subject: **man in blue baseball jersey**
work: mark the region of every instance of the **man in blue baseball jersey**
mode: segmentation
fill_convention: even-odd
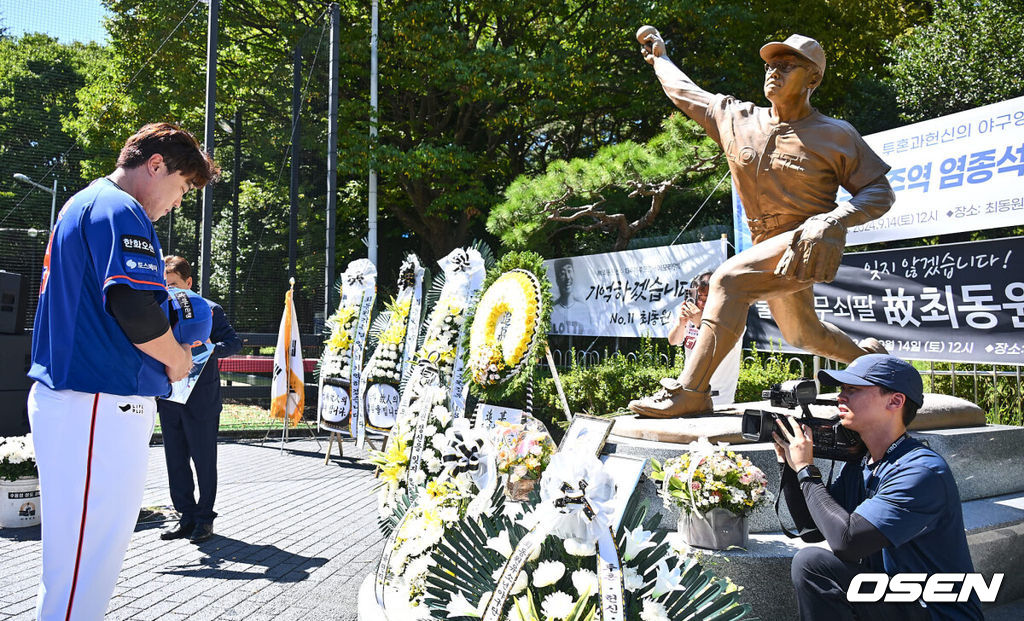
[[[185,404],[161,399],[158,404],[171,499],[181,518],[175,527],[161,534],[161,539],[168,540],[189,537],[192,543],[200,543],[213,537],[213,520],[218,514],[213,510],[217,486],[217,439],[221,409],[220,380],[217,359],[233,355],[241,349],[242,343],[227,319],[221,305],[208,301],[212,314],[212,327],[209,340],[214,344],[214,349]],[[165,260],[165,276],[168,286],[188,291],[192,286],[192,269],[187,260],[179,256],[167,256]],[[199,489],[199,498],[197,503],[194,493],[196,483]],[[195,468],[196,477],[194,483],[192,464]]]
[[[41,487],[43,534],[42,576],[37,602],[38,619],[98,619],[103,617],[136,521],[144,487],[149,441],[155,421],[155,397],[170,393],[170,383],[186,376],[192,365],[189,345],[178,344],[162,304],[167,298],[161,249],[153,223],[179,205],[185,192],[203,186],[220,171],[191,134],[169,123],[148,124],[128,139],[119,156],[116,170],[74,195],[62,208],[47,247],[34,326],[30,376],[35,380],[28,403]]]

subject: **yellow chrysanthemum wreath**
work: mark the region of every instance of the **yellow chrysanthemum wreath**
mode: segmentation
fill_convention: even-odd
[[[515,269],[501,275],[483,294],[477,307],[470,335],[470,369],[474,382],[481,386],[493,385],[510,377],[527,358],[536,339],[541,307],[541,289],[536,277],[531,272],[521,269]],[[503,334],[499,334],[499,326],[508,315]]]

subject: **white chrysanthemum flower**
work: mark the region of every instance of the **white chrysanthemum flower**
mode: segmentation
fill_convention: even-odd
[[[561,591],[557,591],[545,597],[541,607],[541,611],[544,616],[549,619],[565,619],[572,611],[574,604],[574,599],[569,595]]]
[[[506,558],[510,557],[513,551],[509,538],[508,531],[504,530],[496,537],[489,538],[486,543],[486,547],[491,549],[497,552]]]
[[[640,615],[641,621],[669,621],[668,613],[663,605],[651,600],[645,600]]]
[[[410,480],[413,485],[417,486],[421,486],[425,484],[426,480],[426,473],[422,470],[417,470],[410,474]]]
[[[596,545],[592,543],[588,543],[583,541],[571,538],[567,538],[563,540],[563,545],[566,552],[570,555],[584,557],[594,556],[596,553]]]
[[[447,447],[447,440],[445,434],[440,433],[436,433],[432,436],[430,441],[434,448],[440,451],[446,447]]]
[[[541,516],[539,511],[530,511],[525,513],[519,518],[518,523],[528,530],[532,530],[538,523]]]
[[[596,573],[592,571],[584,569],[580,569],[573,572],[571,577],[573,585],[576,589],[579,596],[582,597],[586,594],[590,596],[596,595],[598,591],[598,577]]]
[[[643,577],[633,567],[626,565],[628,566],[623,566],[623,580],[625,589],[629,591],[635,591],[641,588],[644,583]]]
[[[437,422],[443,426],[446,426],[450,423],[452,415],[448,409],[442,405],[435,405],[431,411],[431,415]]]
[[[533,582],[534,586],[539,588],[552,585],[559,581],[565,572],[565,565],[558,561],[544,561],[539,563],[533,574]]]

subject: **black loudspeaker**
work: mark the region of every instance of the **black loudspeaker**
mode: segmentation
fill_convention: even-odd
[[[27,297],[27,280],[20,274],[0,270],[0,334],[20,334],[24,332]]]
[[[31,365],[31,333],[22,333],[20,334],[0,334],[0,391],[28,390],[33,382],[27,375]],[[0,400],[0,410],[7,404]]]
[[[0,395],[0,437],[24,436],[30,432],[27,409],[28,390],[1,390]]]

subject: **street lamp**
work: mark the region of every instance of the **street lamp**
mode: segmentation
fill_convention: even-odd
[[[13,176],[15,180],[25,184],[33,186],[41,190],[51,194],[51,203],[50,226],[49,228],[51,233],[54,225],[55,209],[57,194],[57,180],[55,176],[52,189],[46,187],[33,181],[25,175],[20,173],[15,173]]]

